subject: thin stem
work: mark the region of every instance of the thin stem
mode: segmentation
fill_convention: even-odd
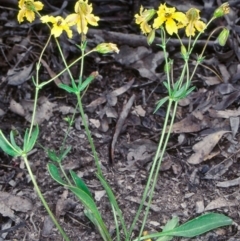
[[[145,213],[141,228],[139,235],[139,239],[142,233],[146,223],[153,196],[155,187],[157,182],[157,178],[158,178],[162,160],[164,156],[169,139],[174,121],[175,119],[178,102],[175,102],[173,110],[173,112],[170,124],[168,129],[167,132],[166,138],[165,138],[163,147],[161,151],[160,156],[158,159],[158,162],[157,167],[155,170],[155,172],[149,196],[149,198]],[[169,100],[169,104],[170,108],[167,109],[170,111],[173,101],[171,100]],[[162,131],[165,133],[166,131],[166,127],[165,125]],[[170,113],[171,112],[167,113],[170,114]]]
[[[49,207],[44,197],[41,192],[33,174],[27,158],[26,155],[22,155],[23,159],[26,166],[31,179],[38,196],[39,196],[40,199],[47,212],[51,218],[53,222],[54,223],[61,234],[65,241],[70,241],[70,240],[62,228],[59,224]]]
[[[57,44],[60,54],[65,66],[67,69],[69,75],[71,79],[72,81],[73,79],[73,77],[68,65],[66,62],[65,58],[62,52],[62,50],[56,37],[55,36],[55,40]]]
[[[83,72],[84,64],[84,58],[82,58],[81,61],[80,71],[79,76],[79,80],[81,86],[82,83]],[[84,49],[83,44],[82,42],[81,49],[82,56],[84,56],[85,48]]]
[[[93,141],[86,119],[82,104],[80,93],[77,93],[76,95],[77,97],[79,108],[82,119],[87,136],[88,140],[90,144],[96,165],[97,169],[97,173],[101,176],[103,176],[101,168],[99,159]]]
[[[148,179],[140,204],[137,212],[135,216],[132,224],[129,230],[129,234],[127,237],[126,241],[129,240],[129,239],[134,227],[135,227],[136,223],[137,222],[142,209],[146,199],[150,186],[157,162],[159,158],[160,152],[162,147],[165,134],[165,132],[163,131],[162,132],[159,142],[156,152],[153,162]],[[167,125],[170,114],[171,107],[172,101],[169,100],[169,102],[166,117],[164,123],[163,130],[164,130],[166,130]],[[142,234],[140,233],[139,233],[140,235]]]
[[[33,128],[33,126],[35,121],[35,117],[37,105],[38,96],[39,90],[38,86],[39,80],[39,76],[40,62],[45,51],[50,41],[51,37],[51,35],[50,35],[46,43],[43,48],[39,57],[39,60],[36,66],[36,80],[35,84],[36,88],[34,100],[33,110],[32,117],[29,130],[29,134],[28,137],[27,142],[29,142]]]
[[[81,56],[74,61],[65,68],[52,78],[49,80],[40,84],[39,87],[40,88],[41,88],[46,85],[50,83],[55,79],[65,72],[65,71],[76,63],[81,59],[86,56],[95,51],[95,49],[92,50],[88,52],[83,56]]]
[[[220,26],[218,27],[211,32],[211,33],[208,37],[205,45],[204,46],[202,51],[198,58],[199,59],[201,59],[205,51],[207,44],[214,33],[218,30],[225,27],[222,26]],[[193,72],[192,70],[192,74],[189,80],[190,81],[191,81],[194,75],[199,64],[198,60],[195,66]],[[189,54],[190,56],[191,51]],[[191,50],[192,52],[192,49]]]
[[[61,171],[63,174],[65,178],[68,183],[69,186],[73,186],[66,173],[61,163],[59,163],[59,168],[60,166]]]

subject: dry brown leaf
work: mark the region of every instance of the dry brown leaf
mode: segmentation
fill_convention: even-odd
[[[8,207],[13,210],[20,212],[26,212],[33,209],[31,208],[33,207],[31,201],[23,197],[10,194],[9,193],[0,191],[0,201],[6,205]],[[18,204],[21,203],[21,205]]]
[[[236,109],[238,110],[219,110],[209,109],[209,116],[213,118],[225,118],[227,119],[231,117],[236,117],[240,116],[240,108]]]
[[[207,127],[208,127],[208,121],[207,117],[204,116],[199,114],[194,114],[192,113],[182,120],[178,122],[174,123],[171,133],[188,133],[197,132]]]
[[[213,133],[203,138],[200,142],[196,143],[193,147],[193,150],[195,153],[191,155],[189,159],[186,161],[191,164],[198,164],[202,162],[207,159],[210,153],[213,149],[224,134],[228,132],[229,131],[219,131],[214,133]]]
[[[22,105],[18,103],[13,99],[11,99],[9,108],[12,112],[17,114],[21,116],[25,116],[25,111]]]
[[[121,131],[122,125],[123,127],[124,122],[128,115],[133,104],[135,99],[135,95],[133,94],[130,99],[129,99],[127,103],[123,108],[123,109],[117,122],[115,130],[112,141],[111,146],[111,151],[110,149],[111,157],[111,162],[114,163],[114,151],[115,145],[117,141],[119,135]]]
[[[134,79],[128,82],[128,83],[121,87],[111,92],[105,96],[100,97],[93,101],[88,105],[85,107],[90,108],[95,108],[99,105],[105,103],[107,100],[108,102],[108,104],[112,106],[116,105],[117,101],[116,97],[124,93],[129,89],[130,89],[134,82]]]
[[[24,66],[24,67],[18,69],[14,68],[15,69],[9,69],[7,73],[7,77],[8,85],[10,85],[17,86],[22,84],[26,81],[30,79],[32,75],[31,73],[32,71],[33,63],[28,66]]]
[[[238,201],[233,200],[235,201],[226,200],[225,198],[220,197],[212,201],[206,206],[205,211],[205,212],[208,211],[220,208],[234,206],[239,205]]]
[[[49,102],[47,98],[43,96],[39,98],[37,104],[36,116],[35,117],[34,124],[40,124],[45,120],[49,120],[50,118],[53,114],[53,108],[58,104]],[[35,103],[31,100],[22,100],[21,103],[26,113],[25,118],[27,121],[31,122],[32,116],[33,104]]]
[[[115,55],[115,59],[122,64],[128,67],[129,68],[130,67],[138,70],[141,76],[152,80],[155,80],[161,75],[155,72],[156,68],[164,61],[164,52],[160,51],[156,53],[152,53],[152,50],[143,46],[137,47],[138,48],[133,48],[127,45],[122,45],[119,52],[120,53]]]

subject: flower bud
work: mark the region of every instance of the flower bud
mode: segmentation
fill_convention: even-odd
[[[226,43],[229,36],[229,32],[230,32],[228,28],[224,28],[219,35],[217,39],[220,46],[225,46]]]
[[[173,60],[171,59],[166,63],[165,63],[164,67],[164,71],[166,74],[170,73],[171,70],[173,65]]]
[[[100,44],[95,47],[95,51],[96,51],[102,54],[110,53],[114,52],[119,53],[119,50],[116,44],[110,43],[102,43]]]
[[[227,2],[225,3],[224,3],[218,8],[214,11],[213,17],[217,18],[220,17],[221,17],[229,13],[230,11],[229,3]]]
[[[181,53],[184,59],[187,55],[187,51],[184,45],[181,45]]]
[[[148,34],[147,38],[147,41],[148,45],[151,45],[155,38],[155,29],[151,30],[152,31]]]

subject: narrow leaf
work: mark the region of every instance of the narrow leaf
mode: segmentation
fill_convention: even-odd
[[[39,134],[39,129],[38,124],[33,131],[29,140],[29,141],[26,146],[26,150],[25,148],[24,151],[28,152],[32,150],[35,144]]]
[[[164,98],[157,102],[157,105],[153,113],[154,113],[158,112],[156,111],[170,98],[168,96],[164,97]]]
[[[79,199],[86,209],[88,213],[87,215],[94,224],[98,229],[101,234],[101,235],[105,241],[109,241],[112,240],[108,231],[97,208],[95,204],[93,199],[90,196],[80,189],[79,188],[70,186],[71,187],[68,187]]]
[[[49,159],[55,162],[58,162],[58,164],[61,160],[60,159],[55,152],[56,151],[53,151],[49,149],[47,150],[47,154],[49,158]]]
[[[78,90],[81,92],[82,91],[91,83],[94,78],[93,74],[92,76],[91,74],[79,87],[78,85]]]
[[[170,236],[186,237],[191,238],[202,234],[214,229],[224,226],[231,225],[232,223],[232,219],[222,214],[214,213],[208,213],[191,220],[171,230],[153,234],[148,236],[151,238],[155,237]]]
[[[69,147],[65,149],[65,151],[61,153],[61,158],[60,156],[61,161],[65,158],[70,151],[71,150],[71,146],[69,146]]]
[[[73,88],[63,84],[61,84],[60,83],[59,88],[63,89],[69,93],[75,93],[75,90]]]
[[[54,164],[50,163],[47,166],[47,168],[52,178],[57,182],[62,185],[67,185],[67,183],[62,179],[60,174],[59,173],[58,169]]]
[[[11,156],[15,157],[19,155],[19,154],[16,150],[15,151],[11,145],[3,135],[2,131],[0,129],[0,148],[6,153]]]
[[[19,152],[21,152],[21,148],[16,144],[14,136],[14,132],[12,130],[10,133],[10,139],[11,143],[14,148],[15,149]]]
[[[82,179],[79,177],[77,175],[74,171],[70,170],[70,173],[73,180],[76,186],[87,194],[93,199],[93,198],[90,191]]]

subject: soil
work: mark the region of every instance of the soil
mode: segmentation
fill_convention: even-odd
[[[181,224],[204,213],[213,212],[224,214],[234,220],[232,225],[214,230],[194,238],[174,238],[173,240],[235,241],[240,240],[239,180],[240,176],[239,151],[240,147],[239,122],[239,75],[239,45],[233,45],[239,41],[237,20],[232,26],[225,17],[215,23],[211,28],[219,24],[231,26],[230,40],[224,48],[214,44],[215,38],[211,39],[206,50],[204,62],[197,70],[192,82],[196,87],[189,97],[180,102],[175,122],[158,178],[150,211],[145,229],[150,233],[160,231],[173,216],[178,216]],[[101,1],[93,0],[94,10],[102,19],[98,28],[91,29],[87,36],[90,49],[102,40],[115,42],[122,51],[126,51],[126,56],[108,55],[92,54],[85,59],[84,78],[96,70],[98,75],[88,88],[82,99],[92,137],[100,160],[104,176],[113,190],[128,226],[130,225],[138,208],[148,177],[152,162],[162,130],[167,109],[164,105],[154,114],[157,101],[167,95],[163,83],[165,79],[164,63],[152,60],[154,55],[159,53],[159,48],[154,43],[150,48],[145,44],[139,45],[141,36],[138,27],[134,24],[133,17],[140,5],[149,6],[159,6],[153,1]],[[47,164],[51,162],[47,154],[47,149],[59,151],[67,132],[66,146],[72,148],[63,162],[63,166],[66,171],[73,170],[84,180],[93,195],[99,210],[111,235],[115,237],[115,226],[110,204],[102,186],[96,176],[97,169],[79,112],[76,115],[72,126],[69,130],[66,118],[71,116],[77,103],[74,96],[57,87],[54,82],[40,90],[40,102],[37,110],[39,115],[39,138],[35,147],[28,157],[33,173],[45,198],[71,241],[102,240],[95,227],[85,215],[83,206],[71,192],[54,181],[47,170]],[[35,67],[36,61],[48,37],[48,30],[44,28],[38,20],[30,24],[19,25],[16,20],[17,12],[17,1],[4,1],[0,3],[1,50],[0,55],[0,128],[7,137],[13,130],[18,144],[22,144],[22,137],[29,126],[34,89],[31,79],[36,72]],[[63,239],[49,217],[34,189],[23,160],[6,155],[0,150],[0,240],[34,240],[59,241]],[[46,51],[40,72],[40,81],[48,80],[52,73],[58,73],[64,66],[53,39]],[[74,61],[80,53],[76,45],[78,36],[74,35],[73,40],[69,41],[65,35],[59,39],[68,63]],[[171,44],[168,48],[169,57],[174,60],[174,77],[179,78],[183,61],[179,53],[180,46],[174,36]],[[209,15],[217,6],[214,0],[210,5],[188,1],[168,2],[179,9],[190,6],[197,6],[202,10],[205,19],[209,19]],[[47,7],[44,13],[51,14],[58,9],[62,14],[70,12],[75,1],[67,1],[69,5],[62,7],[62,2],[52,0],[44,3]],[[193,72],[197,57],[211,30],[201,37],[194,50],[190,68]],[[239,16],[238,1],[231,4],[232,12],[230,17]],[[133,231],[132,237],[137,237],[142,221],[142,214]],[[146,59],[139,57],[143,51],[148,51],[151,49],[150,65]],[[79,63],[70,69],[76,79],[80,68]],[[131,51],[138,62],[137,66],[129,60]],[[69,83],[68,75],[64,75],[59,78],[64,83]],[[129,100],[133,100],[128,113],[125,107]],[[118,125],[123,112],[127,117]],[[113,31],[119,38],[111,39]],[[144,68],[149,71],[143,76]],[[112,143],[116,137],[116,145]],[[8,193],[8,198],[2,195]]]

